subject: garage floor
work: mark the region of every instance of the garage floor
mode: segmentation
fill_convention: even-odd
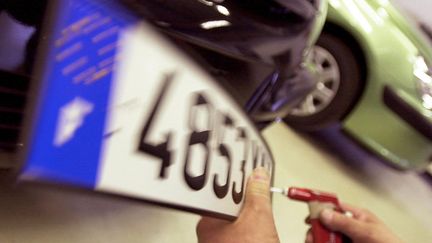
[[[273,151],[277,165],[275,184],[279,186],[293,185],[308,187],[337,192],[342,200],[362,207],[366,207],[375,212],[388,223],[390,227],[408,242],[413,243],[432,242],[432,181],[412,173],[400,173],[389,168],[380,161],[359,148],[335,130],[330,130],[313,137],[300,136],[282,124],[275,124],[263,132]],[[160,243],[183,242],[196,242],[195,225],[199,217],[190,214],[139,203],[68,191],[26,186],[17,188],[10,188],[1,183],[0,192],[0,242],[48,243],[119,242],[156,242]],[[274,196],[274,209],[281,242],[304,242],[304,234],[307,228],[303,221],[307,213],[307,206],[301,203],[289,201],[278,195]]]

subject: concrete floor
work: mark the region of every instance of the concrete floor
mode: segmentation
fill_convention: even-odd
[[[276,185],[281,186],[293,185],[309,187],[336,192],[344,201],[371,209],[387,222],[391,228],[408,242],[413,243],[432,242],[432,183],[424,178],[412,173],[400,173],[389,168],[372,156],[360,149],[338,132],[330,130],[313,137],[300,136],[281,124],[275,124],[263,132],[276,158]],[[4,182],[0,185],[0,242],[39,243],[71,243],[152,242],[164,243],[179,242],[196,242],[195,226],[199,216],[140,203],[65,190],[56,190],[51,188],[28,186],[13,188],[7,187]],[[281,196],[274,195],[274,210],[280,237],[282,242],[304,242],[304,234],[307,228],[303,221],[307,213],[307,206],[301,203],[289,201]]]

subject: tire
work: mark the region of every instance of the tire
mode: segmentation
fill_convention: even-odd
[[[432,161],[425,170],[425,173],[432,178]]]
[[[317,131],[331,126],[339,122],[349,113],[362,89],[363,85],[361,67],[357,60],[354,52],[343,39],[328,32],[323,32],[311,52],[311,60],[317,71],[317,84],[316,89],[307,96],[284,120],[290,126],[298,130],[307,131]]]

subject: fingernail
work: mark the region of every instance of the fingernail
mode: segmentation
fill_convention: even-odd
[[[325,222],[323,223],[329,224],[332,220],[334,213],[332,210],[328,209],[324,209],[321,213],[320,215],[322,220]]]
[[[265,168],[261,167],[257,167],[253,172],[252,178],[254,179],[252,180],[264,181],[268,181],[269,179],[269,174]]]
[[[353,218],[354,217],[353,213],[349,211],[345,211],[344,214],[346,216],[350,218]]]
[[[248,184],[247,190],[247,194],[257,196],[264,196],[265,198],[269,198],[270,196],[270,189],[269,191],[270,182],[269,175],[265,168],[259,167],[255,169],[254,170],[249,179]]]

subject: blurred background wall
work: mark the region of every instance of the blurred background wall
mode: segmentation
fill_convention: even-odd
[[[420,21],[426,24],[430,27],[432,28],[432,18],[430,18],[431,13],[432,9],[432,1],[430,0],[393,0],[391,1],[397,4],[404,9],[409,13],[412,15],[416,16]]]

